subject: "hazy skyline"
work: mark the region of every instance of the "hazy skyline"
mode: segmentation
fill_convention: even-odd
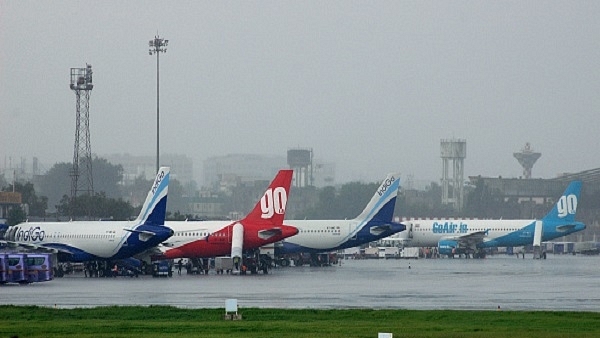
[[[397,171],[421,180],[438,180],[441,176],[440,139],[466,139],[465,175],[521,177],[522,169],[513,155],[529,141],[535,151],[543,153],[532,170],[534,178],[550,178],[558,174],[600,167],[597,134],[600,123],[600,67],[600,2],[590,1],[242,1],[100,1],[0,1],[0,167],[5,167],[5,159],[36,158],[47,164],[72,161],[75,125],[75,95],[69,88],[70,69],[92,64],[94,88],[90,98],[90,135],[92,152],[99,155],[118,153],[154,156],[156,149],[156,56],[148,56],[148,42],[157,34],[169,40],[168,53],[160,55],[161,153],[185,154],[193,159],[198,180],[204,158],[241,153],[285,156],[288,148],[313,148],[315,157],[336,164],[337,182],[353,180],[378,181],[385,173]]]

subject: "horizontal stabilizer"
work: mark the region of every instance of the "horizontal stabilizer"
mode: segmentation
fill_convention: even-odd
[[[556,230],[559,232],[565,232],[573,230],[576,226],[575,224],[567,224],[565,225],[561,225],[556,227]]]
[[[387,231],[391,230],[391,225],[382,225],[380,226],[372,226],[370,229],[370,233],[373,235],[378,236]]]
[[[280,236],[282,233],[282,229],[277,227],[275,228],[268,229],[266,230],[262,230],[258,231],[258,237],[264,240],[268,239],[274,236]]]
[[[143,231],[131,229],[123,229],[126,231],[133,232],[131,233],[136,233],[139,235],[139,239],[144,242],[148,241],[150,239],[154,236],[156,235],[156,233],[149,231]]]
[[[387,223],[387,224],[372,226],[369,229],[371,235],[378,236],[382,235],[383,233],[392,231],[397,232],[402,231],[406,229],[406,225],[399,223]]]

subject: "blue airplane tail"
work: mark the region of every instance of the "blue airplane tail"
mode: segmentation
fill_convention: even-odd
[[[161,167],[158,172],[156,177],[139,214],[136,220],[136,224],[155,225],[164,225],[166,215],[167,197],[170,172],[170,167]]]
[[[581,190],[582,182],[580,181],[572,181],[568,186],[562,195],[555,204],[551,211],[542,219],[543,221],[558,222],[571,223],[575,221],[576,212]]]
[[[379,187],[366,207],[356,219],[359,221],[370,221],[374,220],[383,223],[388,223],[392,222],[396,199],[400,183],[400,179],[399,174],[395,173],[396,174],[389,174]]]

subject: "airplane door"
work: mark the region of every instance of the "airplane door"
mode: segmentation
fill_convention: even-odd
[[[413,223],[411,222],[409,226],[408,237],[410,239],[414,238],[413,237]]]

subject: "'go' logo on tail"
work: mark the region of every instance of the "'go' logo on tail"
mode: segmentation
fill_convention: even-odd
[[[268,189],[263,196],[260,201],[262,213],[261,218],[265,219],[269,219],[275,214],[284,214],[287,202],[287,195],[286,190],[282,187],[277,187],[274,189]]]
[[[562,218],[567,216],[569,214],[574,214],[576,213],[577,205],[577,196],[572,194],[571,194],[567,196],[561,196],[556,205],[558,213],[558,217]]]

